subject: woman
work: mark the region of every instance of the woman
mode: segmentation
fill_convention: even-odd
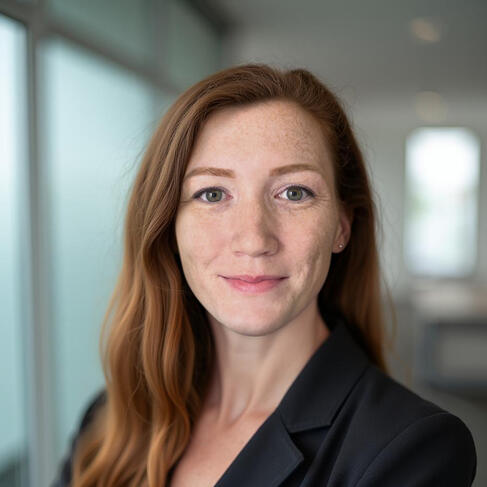
[[[364,161],[346,117],[336,98],[310,73],[304,70],[279,71],[264,65],[245,65],[225,70],[203,80],[182,94],[163,118],[149,144],[133,187],[127,213],[123,267],[103,325],[111,324],[103,352],[106,387],[88,407],[56,485],[89,486],[299,486],[471,486],[476,470],[476,454],[472,436],[462,420],[410,391],[388,376],[384,358],[384,331],[375,230],[375,212]]]

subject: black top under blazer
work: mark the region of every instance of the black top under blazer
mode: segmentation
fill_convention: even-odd
[[[342,315],[322,312],[331,333],[311,357],[284,396],[279,405],[253,435],[217,483],[215,487],[322,487],[470,487],[476,474],[477,455],[471,432],[460,418],[421,397],[387,375],[372,363],[357,331],[348,325]],[[98,404],[104,401],[103,390],[87,408],[77,432],[72,439],[71,450],[60,469],[58,478],[52,486],[61,487],[69,485],[71,473],[71,456],[77,438],[92,416]]]

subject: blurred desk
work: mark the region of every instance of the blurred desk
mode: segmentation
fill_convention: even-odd
[[[415,358],[415,363],[418,379],[437,389],[468,396],[487,397],[487,288],[468,284],[424,283],[415,288],[412,294],[412,302],[418,325],[417,348]]]

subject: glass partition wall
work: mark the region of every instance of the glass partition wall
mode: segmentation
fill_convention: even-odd
[[[28,203],[22,185],[25,174],[27,135],[25,103],[26,95],[26,31],[24,25],[0,14],[0,234],[0,436],[0,487],[25,485],[27,460],[26,390],[24,353],[28,348],[28,343],[24,341],[26,325],[25,315],[22,311],[27,303],[23,302],[22,283],[22,262],[28,249],[23,243],[23,214]]]
[[[72,0],[53,0],[33,2],[0,0],[0,269],[0,379],[1,389],[0,486],[50,486],[89,398],[102,386],[103,378],[98,351],[99,328],[120,266],[123,217],[129,188],[147,140],[167,107],[184,88],[220,67],[221,38],[225,27],[217,13],[201,9],[198,2],[178,0],[154,1],[111,0],[80,2]]]

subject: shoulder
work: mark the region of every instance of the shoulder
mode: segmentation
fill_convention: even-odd
[[[106,402],[106,390],[102,389],[95,394],[90,400],[83,413],[82,414],[82,418],[80,424],[80,431],[86,428],[86,427],[92,420],[95,415],[98,408]]]
[[[75,433],[71,437],[71,444],[69,450],[62,461],[58,471],[58,475],[51,487],[66,487],[70,484],[71,478],[72,458],[77,441],[83,432],[93,419],[99,407],[106,402],[106,390],[102,389],[90,398],[81,415],[81,419]]]
[[[384,426],[389,426],[393,429],[403,427],[415,420],[438,413],[446,413],[447,411],[436,404],[422,397],[418,394],[381,370],[375,364],[370,364],[367,368],[357,384],[356,390],[360,395],[363,407],[362,412],[366,415],[370,416],[370,419],[381,417]],[[390,417],[393,411],[393,421]]]
[[[363,440],[367,453],[361,455],[363,461],[360,479],[356,485],[360,487],[373,486],[406,485],[425,486],[429,485],[460,486],[470,486],[475,476],[477,459],[474,441],[471,432],[463,421],[457,416],[420,396],[371,364],[362,376],[349,399],[353,402],[355,429]]]

